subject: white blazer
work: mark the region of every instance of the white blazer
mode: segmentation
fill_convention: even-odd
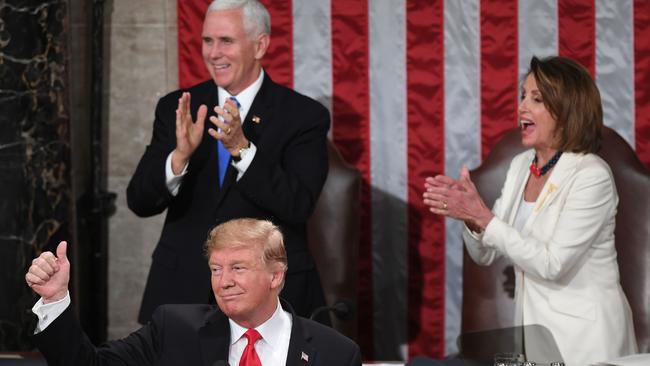
[[[533,210],[520,232],[512,226],[529,176],[529,166],[534,156],[534,150],[529,150],[516,156],[511,162],[501,194],[493,209],[495,215],[482,234],[478,235],[465,228],[463,235],[469,254],[477,264],[488,265],[500,255],[510,258],[514,266],[516,277],[515,303],[517,311],[515,318],[516,325],[540,324],[550,330],[567,366],[580,366],[637,352],[631,310],[620,285],[614,240],[615,218],[618,198],[612,174],[607,164],[595,154],[564,153],[556,164],[535,203]],[[536,359],[532,346],[526,343],[528,359],[538,362],[549,362],[554,360]]]

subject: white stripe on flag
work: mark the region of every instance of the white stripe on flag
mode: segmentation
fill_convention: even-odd
[[[404,359],[407,340],[407,241],[407,214],[407,159],[406,64],[405,7],[404,2],[370,1],[368,5],[369,21],[370,145],[372,190],[371,195],[371,229],[373,257],[373,284],[375,355],[375,359]]]
[[[294,68],[294,89],[317,100],[327,107],[330,112],[332,111],[332,68],[331,35],[331,8],[329,0],[308,1],[302,0],[294,0],[292,4],[293,20],[293,46]]]
[[[479,89],[480,51],[480,19],[478,2],[471,0],[464,1],[446,1],[444,7],[444,43],[445,83],[444,88],[445,102],[444,106],[445,158],[445,174],[456,178],[462,165],[467,165],[470,169],[480,165],[480,93]],[[462,273],[463,245],[460,235],[462,226],[456,220],[445,220],[445,249],[446,253],[445,264],[445,353],[450,354],[457,352],[456,339],[460,333],[460,327],[462,296]]]
[[[528,1],[524,0],[519,2],[518,12],[519,60],[519,80],[522,81],[524,76],[528,70],[532,56],[543,57],[557,55],[558,51],[558,31],[557,4],[556,0],[548,0]]]
[[[602,0],[596,0],[596,78],[601,94],[605,124],[613,128],[634,148],[635,144],[634,129],[635,125],[634,108],[634,85],[633,14],[633,7],[632,0],[620,0],[616,1]]]

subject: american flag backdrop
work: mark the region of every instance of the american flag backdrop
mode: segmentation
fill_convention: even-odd
[[[460,306],[462,299],[462,247],[459,224],[429,215],[421,202],[424,177],[440,173],[456,177],[463,164],[476,168],[502,133],[515,126],[520,84],[532,55],[543,56],[559,54],[579,60],[594,74],[602,94],[605,122],[628,141],[644,164],[650,167],[650,0],[263,0],[272,16],[272,45],[265,59],[265,68],[272,78],[320,101],[332,112],[331,136],[346,159],[361,171],[363,180],[358,306],[360,342],[365,359],[386,360],[421,355],[440,357],[455,353],[460,327]],[[210,0],[178,0],[179,78],[182,88],[208,78],[200,54],[200,38],[203,15]]]

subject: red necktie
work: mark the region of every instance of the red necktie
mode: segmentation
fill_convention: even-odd
[[[242,356],[240,360],[239,366],[263,366],[259,358],[254,346],[257,340],[262,338],[258,331],[254,329],[248,329],[244,335],[248,339],[248,343],[243,352]]]

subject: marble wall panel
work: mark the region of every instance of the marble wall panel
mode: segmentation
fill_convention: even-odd
[[[176,4],[176,0],[113,0],[111,7],[110,21],[106,30],[109,35],[109,70],[107,95],[109,135],[109,190],[118,194],[115,214],[111,217],[109,225],[109,338],[122,337],[138,327],[137,316],[146,279],[151,261],[151,255],[159,237],[165,213],[151,218],[138,218],[126,207],[126,186],[151,136],[156,102],[160,97],[177,88]]]
[[[0,315],[0,351],[32,349],[29,338],[34,326],[34,319],[29,310],[37,298],[24,283],[24,274],[34,256],[44,250],[51,250],[60,239],[73,239],[74,209],[71,202],[70,151],[67,64],[68,60],[67,45],[68,13],[66,0],[44,2],[5,0],[0,3],[0,111],[0,223]]]

